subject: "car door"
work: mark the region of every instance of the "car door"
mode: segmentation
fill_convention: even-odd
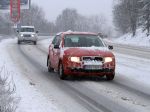
[[[56,43],[57,36],[56,35],[52,41],[52,43],[49,47],[49,57],[51,64],[51,65],[54,69],[54,46]]]
[[[52,58],[53,58],[51,62],[52,62],[52,67],[56,69],[57,71],[59,62],[60,52],[60,47],[59,49],[61,41],[61,36],[59,35],[57,35],[54,40],[53,46],[51,52],[52,50],[52,56],[53,54]]]

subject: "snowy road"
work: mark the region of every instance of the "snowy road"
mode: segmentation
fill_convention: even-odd
[[[120,112],[149,112],[150,108],[150,88],[146,85],[139,83],[138,80],[133,79],[133,75],[131,78],[123,70],[134,69],[134,71],[136,66],[131,65],[137,64],[138,58],[130,56],[126,57],[124,54],[130,54],[126,51],[120,50],[115,51],[115,56],[116,54],[118,64],[116,77],[114,81],[108,82],[104,79],[81,79],[77,80],[63,81],[59,79],[56,73],[48,73],[46,65],[47,49],[45,47],[44,43],[39,41],[37,46],[26,44],[21,45],[17,45],[15,40],[12,40],[6,47],[7,50],[13,62],[20,71],[21,75],[27,79],[30,83],[34,85],[34,87],[38,92],[51,101],[55,104],[57,108],[63,112]],[[149,61],[143,59],[148,65],[150,61]],[[127,60],[128,64],[124,62]],[[144,68],[147,70],[144,70],[148,72],[148,69]],[[142,64],[138,65],[142,67]],[[133,59],[132,63],[128,63],[132,61]],[[43,112],[48,112],[47,110]],[[42,103],[43,102],[37,102]]]
[[[124,45],[113,43],[108,42],[106,43],[114,46],[114,51],[118,52],[116,53],[126,54],[137,57],[143,58],[150,59],[150,48],[148,47],[140,47],[136,46],[138,47],[129,45]]]

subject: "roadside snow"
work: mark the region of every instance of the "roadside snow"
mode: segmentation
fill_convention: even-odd
[[[60,112],[56,107],[50,100],[51,99],[46,99],[43,95],[38,92],[34,86],[35,85],[30,84],[28,80],[24,77],[23,76],[23,75],[19,73],[19,71],[15,66],[15,65],[12,61],[9,55],[8,56],[7,45],[8,47],[9,43],[13,43],[16,42],[16,39],[7,39],[0,42],[0,67],[6,66],[5,67],[11,74],[9,75],[12,75],[16,86],[16,92],[17,96],[21,98],[20,102],[18,106],[17,112]]]
[[[52,41],[54,37],[49,37],[51,38],[40,40],[38,43],[40,44],[45,48],[48,50],[48,48]]]
[[[126,34],[115,40],[112,41],[115,43],[124,44],[137,46],[146,47],[150,47],[150,34],[147,38],[146,32],[144,32],[143,33],[142,28],[139,28],[137,31],[136,35],[134,38],[131,33]]]
[[[124,76],[129,78],[129,79],[138,81],[140,84],[144,84],[145,85],[150,86],[150,80],[149,82],[150,77],[149,72],[150,74],[150,60],[136,57],[128,55],[121,54],[117,53],[115,53],[116,59],[116,72],[123,77],[124,77]]]

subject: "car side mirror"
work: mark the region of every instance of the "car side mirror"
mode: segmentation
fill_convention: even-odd
[[[111,45],[109,45],[108,48],[109,50],[113,50],[113,46]]]
[[[39,31],[36,31],[36,33],[39,33]]]
[[[59,45],[54,45],[54,49],[60,49]]]

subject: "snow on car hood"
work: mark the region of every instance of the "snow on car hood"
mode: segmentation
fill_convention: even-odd
[[[62,48],[61,50],[61,54],[63,55],[76,56],[80,56],[78,57],[83,56],[113,56],[113,55],[109,50],[107,47],[73,47],[71,48]]]
[[[34,32],[21,32],[18,34],[31,34],[29,35],[33,34],[37,34]]]

